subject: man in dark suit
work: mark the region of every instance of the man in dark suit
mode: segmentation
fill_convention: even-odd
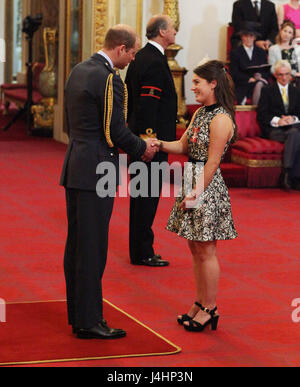
[[[300,132],[299,128],[300,120],[300,91],[290,84],[291,78],[291,67],[288,61],[282,60],[275,64],[275,70],[274,75],[277,81],[273,84],[263,89],[257,111],[257,119],[262,131],[264,137],[281,142],[285,144],[283,162],[284,170],[283,183],[284,187],[288,189],[292,188],[299,189],[300,185]]]
[[[128,26],[118,25],[107,32],[103,49],[86,61],[79,64],[74,68],[66,84],[65,93],[65,109],[69,138],[69,144],[65,159],[60,183],[65,187],[68,223],[68,233],[65,251],[64,266],[66,282],[68,314],[68,320],[78,338],[117,338],[125,336],[126,331],[110,328],[103,318],[102,303],[102,289],[101,282],[107,260],[108,236],[109,224],[112,212],[115,193],[118,183],[119,166],[118,147],[134,157],[142,157],[146,161],[151,160],[157,150],[150,141],[146,142],[133,134],[126,126],[125,118],[126,96],[124,84],[114,68],[124,69],[135,56],[139,43],[136,33]],[[109,193],[97,187],[101,179],[105,177],[100,166],[107,162],[114,169],[117,179]]]
[[[172,141],[176,139],[177,96],[171,72],[164,52],[167,47],[175,42],[176,31],[170,17],[163,15],[155,15],[149,22],[147,26],[147,37],[149,41],[146,46],[137,53],[135,61],[130,64],[125,81],[128,87],[129,102],[128,115],[128,124],[132,132],[142,137],[155,137],[168,141]],[[153,247],[154,235],[152,228],[159,200],[162,184],[162,176],[154,184],[158,184],[156,196],[151,194],[152,185],[151,181],[151,174],[154,163],[168,162],[168,154],[159,151],[152,162],[147,164],[148,172],[148,197],[131,197],[130,204],[130,259],[132,264],[161,267],[169,264],[167,260],[162,260],[160,255],[155,254]]]
[[[242,45],[230,52],[230,73],[234,81],[237,104],[245,104],[248,97],[251,98],[253,105],[257,105],[260,97],[262,87],[268,84],[268,80],[271,74],[269,69],[267,52],[254,44],[257,34],[250,23],[246,22],[245,21],[243,29],[239,33],[242,40]],[[267,67],[259,67],[264,65]]]
[[[234,29],[234,32],[231,38],[231,44],[233,49],[237,47],[240,43],[240,39],[239,34],[245,21],[252,22],[256,32],[260,34],[260,38],[256,41],[256,45],[266,50],[269,48],[272,43],[275,43],[275,39],[278,33],[278,24],[275,6],[274,3],[268,0],[238,0],[233,4],[232,21],[232,25]]]

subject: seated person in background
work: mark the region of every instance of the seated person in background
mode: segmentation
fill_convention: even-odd
[[[276,63],[274,75],[277,81],[269,86],[263,89],[257,110],[257,119],[262,131],[263,136],[272,140],[278,141],[285,144],[283,162],[284,169],[283,182],[284,187],[288,189],[293,188],[300,190],[300,128],[300,91],[290,84],[291,78],[291,67],[288,61],[282,60]]]
[[[245,104],[247,99],[248,98],[252,98],[252,104],[257,105],[259,100],[262,87],[268,84],[268,80],[270,76],[267,53],[266,51],[258,47],[254,44],[257,34],[247,22],[242,30],[240,32],[242,42],[241,46],[231,51],[230,56],[230,73],[235,84],[235,88],[237,104]]]
[[[261,37],[256,41],[256,45],[266,50],[270,47],[270,45],[275,43],[275,38],[278,32],[278,25],[276,11],[274,3],[268,0],[238,0],[233,4],[232,21],[232,25],[234,29],[234,32],[231,38],[231,44],[233,49],[237,47],[241,44],[239,34],[245,22],[252,22],[256,31]]]
[[[298,0],[291,0],[287,3],[283,5],[278,5],[277,11],[278,25],[281,26],[284,21],[288,19],[294,23],[296,28],[296,37],[300,39],[300,1]]]
[[[269,52],[269,62],[272,66],[271,69],[271,73],[274,74],[275,63],[282,59],[286,60],[291,64],[292,74],[295,78],[300,76],[300,46],[292,44],[296,34],[296,31],[294,23],[288,20],[285,20],[282,25],[276,39],[277,44],[270,47]]]

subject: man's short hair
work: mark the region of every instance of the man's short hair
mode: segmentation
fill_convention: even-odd
[[[168,20],[166,16],[164,15],[160,15],[158,16],[153,18],[153,21],[150,21],[147,27],[146,33],[146,37],[149,39],[151,39],[156,38],[159,34],[161,29],[162,30],[167,30],[168,28]]]
[[[135,47],[135,46],[137,38],[136,32],[135,34],[133,30],[132,31],[124,26],[115,26],[117,27],[110,28],[105,36],[104,47],[109,50],[112,50],[119,46],[124,45],[125,45],[127,51]]]
[[[279,68],[283,67],[287,68],[291,73],[291,67],[290,63],[286,60],[280,60],[276,62],[274,66],[274,73],[276,73]]]

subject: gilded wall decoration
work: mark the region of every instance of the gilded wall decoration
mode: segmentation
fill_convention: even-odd
[[[94,19],[94,29],[93,33],[94,39],[94,52],[96,52],[100,50],[103,46],[106,32],[108,27],[108,0],[94,0],[94,13],[93,11]]]

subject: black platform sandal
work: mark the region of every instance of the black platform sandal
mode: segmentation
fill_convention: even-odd
[[[219,322],[219,316],[215,316],[216,310],[217,312],[217,307],[215,307],[212,311],[207,308],[206,308],[201,305],[200,308],[203,312],[204,311],[210,315],[211,317],[208,321],[203,324],[201,324],[198,322],[192,319],[188,320],[189,324],[184,324],[184,328],[188,331],[198,332],[202,332],[205,328],[206,326],[211,325],[211,330],[217,330],[218,320]]]
[[[181,325],[183,325],[185,321],[190,321],[194,318],[192,317],[187,314],[184,314],[180,317],[182,318],[177,318],[177,322]],[[198,302],[197,301],[193,304],[199,307],[200,308],[203,306]]]

